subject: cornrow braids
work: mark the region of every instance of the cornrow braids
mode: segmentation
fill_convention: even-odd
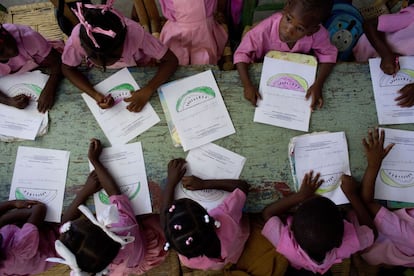
[[[165,226],[164,230],[167,242],[165,249],[168,250],[170,247],[175,250],[180,254],[190,258],[204,256],[211,258],[221,258],[221,248],[220,241],[216,233],[215,229],[219,227],[219,223],[209,216],[206,210],[194,200],[183,198],[174,201],[171,207],[165,211]]]

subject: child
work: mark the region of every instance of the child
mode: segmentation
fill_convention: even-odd
[[[206,270],[219,270],[224,268],[227,264],[236,263],[242,252],[249,235],[249,226],[248,221],[242,217],[242,209],[246,200],[246,195],[248,191],[248,184],[240,180],[202,180],[194,176],[184,177],[186,163],[184,159],[174,159],[169,162],[168,169],[167,185],[161,211],[161,220],[167,241],[165,250],[172,248],[178,252],[181,263],[190,268]],[[190,190],[211,189],[219,189],[232,192],[219,206],[207,211],[203,207],[193,200],[185,198],[174,200],[175,187],[181,180],[185,188]]]
[[[219,6],[225,7],[225,1],[221,0],[203,0],[191,1],[191,4],[184,0],[161,0],[160,5],[164,16],[167,20],[161,31],[160,40],[171,49],[178,58],[180,65],[199,64],[217,64],[221,57],[228,38],[228,34],[221,24],[226,22],[217,22],[214,17],[219,1]]]
[[[57,87],[62,77],[61,70],[61,58],[59,53],[53,48],[49,42],[38,33],[27,26],[11,24],[0,24],[0,76],[4,76],[9,74],[26,72],[39,67],[47,67],[50,71],[50,76],[38,100],[38,110],[43,113],[52,108],[55,98]],[[29,96],[22,94],[13,97],[9,97],[0,90],[0,103],[15,107],[21,109],[25,108],[29,103]]]
[[[54,246],[54,242],[58,236],[58,227],[51,224],[45,224],[44,220],[46,213],[46,206],[38,201],[24,200],[11,200],[0,204],[0,245],[1,249],[0,256],[0,275],[22,275],[37,274],[45,271],[54,265],[45,261],[48,256],[56,256],[56,252]]]
[[[62,69],[64,74],[73,84],[93,98],[101,108],[110,108],[115,102],[110,95],[106,97],[95,90],[89,81],[77,68],[85,58],[91,64],[105,68],[119,68],[147,64],[153,59],[160,60],[159,68],[155,76],[144,87],[132,93],[130,97],[124,100],[129,103],[127,110],[134,112],[140,112],[157,88],[169,78],[176,70],[178,62],[174,54],[163,44],[148,33],[137,23],[119,14],[112,6],[113,1],[109,0],[106,5],[93,5],[77,3],[77,8],[75,12],[80,21],[74,28],[65,46],[62,58],[63,64]]]
[[[153,227],[144,231],[137,223],[131,204],[127,196],[121,193],[119,188],[113,178],[99,160],[102,148],[99,140],[91,139],[88,156],[95,169],[89,176],[87,182],[66,211],[62,219],[63,224],[60,229],[61,235],[56,244],[56,250],[65,260],[52,260],[68,264],[76,272],[96,273],[104,271],[108,268],[111,275],[128,275],[132,273],[142,273],[157,265],[163,261],[166,254],[163,248],[164,242],[161,227]],[[98,215],[98,222],[90,211],[83,204],[89,196],[101,189],[102,187],[109,196],[111,204],[100,217]],[[85,216],[81,216],[80,209]]]
[[[414,15],[414,4],[403,9],[399,13],[393,14],[385,14],[364,23],[365,35],[361,36],[353,50],[356,61],[364,62],[371,58],[380,56],[382,60],[380,66],[384,73],[391,75],[396,74],[399,70],[398,55],[409,56],[414,55],[414,22],[412,19]],[[401,94],[395,99],[400,107],[410,107],[414,105],[414,83],[405,85],[399,92]]]
[[[332,0],[288,0],[285,5],[283,12],[279,12],[264,20],[246,34],[243,38],[234,55],[234,60],[244,88],[244,95],[246,99],[256,106],[257,99],[261,97],[257,88],[253,84],[249,76],[248,70],[249,64],[263,59],[267,52],[274,50],[289,52],[293,52],[308,53],[312,51],[317,57],[319,62],[319,67],[315,82],[308,90],[306,96],[307,100],[312,95],[311,109],[317,106],[321,108],[323,104],[322,91],[324,83],[335,65],[338,51],[336,47],[330,42],[329,33],[321,24],[330,14],[332,7]]]
[[[333,264],[341,262],[343,258],[348,258],[351,254],[367,247],[373,243],[374,236],[371,229],[372,225],[369,215],[358,194],[356,183],[350,176],[343,176],[341,187],[351,204],[362,226],[358,226],[358,221],[349,222],[343,219],[338,207],[329,199],[321,196],[315,196],[315,192],[323,181],[319,179],[319,173],[314,177],[312,171],[305,175],[299,192],[286,197],[266,207],[262,212],[263,218],[267,221],[262,231],[263,235],[275,246],[277,251],[285,256],[289,261],[291,266],[296,269],[305,269],[317,273],[325,274]],[[299,207],[294,214],[287,217],[286,223],[279,217],[295,206]]]
[[[363,184],[361,192],[362,198],[371,214],[374,219],[374,223],[378,233],[378,237],[370,248],[363,252],[362,256],[370,265],[386,264],[410,267],[414,267],[414,209],[400,209],[395,211],[391,211],[377,203],[374,199],[375,181],[380,168],[382,161],[395,144],[390,144],[384,148],[384,131],[379,132],[377,128],[373,131],[369,130],[367,138],[362,139],[368,164],[363,179]]]

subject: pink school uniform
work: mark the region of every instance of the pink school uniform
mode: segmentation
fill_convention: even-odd
[[[2,235],[3,239],[1,246],[1,253],[4,257],[0,259],[0,275],[22,275],[37,274],[45,271],[56,264],[54,263],[46,262],[46,258],[57,256],[55,249],[55,241],[59,236],[58,225],[54,226],[49,224],[44,226],[41,230],[36,226],[30,223],[25,223],[21,228],[15,225],[6,225],[0,229],[0,234]]]
[[[333,249],[327,253],[323,263],[318,263],[311,259],[308,255],[297,243],[291,230],[292,217],[287,218],[287,224],[285,224],[277,217],[271,217],[266,223],[261,233],[275,246],[277,252],[278,252],[285,256],[293,267],[299,269],[303,268],[310,271],[323,274],[328,271],[333,264],[342,262],[343,258],[348,258],[351,254],[364,249],[371,245],[372,245],[374,237],[372,230],[366,226],[359,226],[357,222],[353,223],[344,220],[344,234],[341,246]]]
[[[145,65],[151,61],[151,59],[161,59],[167,52],[168,48],[147,32],[136,22],[125,17],[124,20],[127,30],[123,47],[123,51],[120,60],[106,68],[116,68],[131,67],[139,65]],[[74,28],[66,43],[62,56],[62,62],[67,65],[72,67],[79,66],[83,60],[87,59],[86,53],[82,46],[79,38],[80,24],[77,24]]]
[[[52,48],[51,44],[41,35],[33,30],[28,26],[12,24],[2,24],[3,28],[7,30],[12,35],[16,42],[18,49],[18,55],[9,59],[6,63],[0,63],[0,76],[6,75],[19,72],[20,73],[29,71],[38,67],[41,62],[48,56]]]
[[[177,57],[180,65],[197,64],[217,64],[223,52],[228,36],[224,28],[215,20],[213,16],[217,6],[217,0],[192,0],[190,5],[187,0],[161,0],[160,5],[164,16],[167,20],[161,31],[160,40],[171,49]]]
[[[414,55],[414,4],[408,7],[395,14],[385,14],[378,17],[378,31],[384,32],[388,44],[395,53],[402,55]],[[356,60],[361,62],[366,61],[370,58],[377,57],[379,56],[368,40],[365,34],[363,34],[358,41],[353,50],[354,55]]]
[[[331,44],[328,31],[321,25],[319,30],[311,36],[306,36],[297,41],[291,50],[287,44],[279,39],[279,24],[282,17],[282,13],[275,13],[275,14],[264,20],[244,35],[240,44],[236,50],[233,58],[235,64],[240,62],[249,63],[260,61],[269,51],[274,50],[285,52],[293,52],[306,54],[311,52],[312,50],[320,63],[334,63],[336,62],[338,50],[333,44]]]
[[[153,225],[147,225],[144,227],[138,224],[128,197],[125,195],[116,195],[110,197],[110,203],[116,205],[119,212],[120,220],[118,223],[111,225],[110,229],[120,236],[126,236],[128,235],[136,237],[133,243],[128,244],[122,249],[121,249],[116,257],[112,262],[109,269],[110,269],[111,275],[127,275],[135,273],[139,274],[143,273],[159,264],[165,259],[166,253],[163,249],[165,241],[159,220],[149,220]]]
[[[246,200],[246,194],[239,189],[236,189],[217,207],[208,211],[209,215],[217,221],[219,221],[221,225],[216,231],[216,232],[221,244],[221,259],[217,259],[209,258],[204,256],[192,258],[188,258],[179,254],[179,259],[183,265],[190,268],[206,270],[218,270],[223,269],[228,263],[236,263],[243,251],[244,245],[248,238],[249,234],[249,224],[247,218],[242,216],[242,210]]]
[[[401,266],[414,267],[414,209],[400,209],[393,212],[383,207],[378,212],[374,220],[375,225],[378,231],[378,236],[373,245],[366,250],[361,256],[371,265],[383,264],[397,265]]]

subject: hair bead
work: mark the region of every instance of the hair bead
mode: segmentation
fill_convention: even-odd
[[[193,242],[193,238],[192,237],[188,237],[186,241],[185,242],[187,246],[191,244]]]
[[[177,230],[181,230],[182,228],[182,226],[177,224],[175,226],[174,224],[174,229]]]
[[[205,223],[209,223],[210,221],[209,215],[205,214],[207,215],[204,215],[204,219]]]
[[[170,247],[170,243],[166,242],[163,249],[165,250],[163,251],[168,251]]]
[[[175,207],[175,205],[173,205],[169,208],[169,212],[172,213],[174,211]]]
[[[221,224],[220,222],[216,220],[214,223],[214,224],[216,228],[220,228]]]

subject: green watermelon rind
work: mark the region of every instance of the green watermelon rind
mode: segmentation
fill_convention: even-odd
[[[381,169],[380,173],[380,177],[383,183],[385,183],[385,184],[393,187],[402,188],[410,187],[414,186],[414,180],[412,183],[408,184],[403,184],[405,185],[400,184],[395,181],[386,173],[384,169]]]
[[[26,88],[35,94],[35,95],[37,99],[40,95],[42,91],[42,88],[39,86],[35,84],[25,83],[22,83],[14,85],[8,89],[9,93],[13,93],[13,90],[17,87],[22,86]]]
[[[332,191],[338,188],[341,182],[339,177],[336,182],[332,185],[330,185],[325,188],[318,188],[316,192],[318,194],[324,194]]]
[[[401,71],[407,75],[411,78],[414,79],[414,70],[404,68],[404,69],[399,70]]]
[[[16,188],[15,193],[15,198],[18,200],[26,200],[26,198],[22,192],[21,192],[19,188]]]
[[[100,202],[106,205],[109,205],[110,203],[109,197],[106,193],[101,190],[101,191],[98,192],[98,197]],[[139,192],[141,187],[141,183],[139,181],[137,187],[131,195],[128,195],[129,200],[133,200]]]
[[[191,89],[182,95],[180,97],[177,101],[176,106],[176,110],[178,113],[180,109],[181,111],[181,106],[183,103],[185,98],[189,95],[196,92],[203,93],[214,98],[215,97],[215,93],[213,89],[211,87],[205,86],[202,86]]]
[[[120,84],[114,87],[107,92],[110,93],[115,91],[124,90],[133,91],[136,89],[129,83],[124,83]]]
[[[276,79],[286,77],[292,78],[294,80],[302,87],[305,92],[308,90],[308,85],[306,80],[302,77],[298,75],[289,73],[279,73],[281,74],[277,74],[269,78],[266,84],[270,87],[270,83]]]

